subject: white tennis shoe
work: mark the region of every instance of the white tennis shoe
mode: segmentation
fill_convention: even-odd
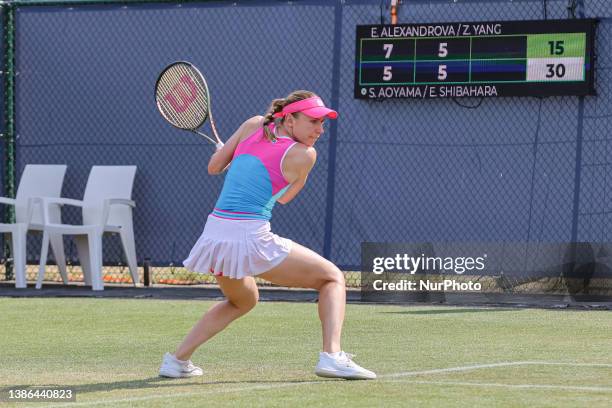
[[[353,355],[341,351],[337,353],[331,353],[321,352],[320,355],[319,361],[315,369],[315,375],[322,377],[352,379],[374,379],[377,377],[375,373],[360,366],[353,361],[352,362]]]
[[[162,364],[160,368],[159,375],[163,377],[179,378],[188,377],[199,376],[203,375],[203,370],[199,367],[195,366],[190,360],[184,361],[179,360],[173,355],[169,353],[166,353],[163,358]]]

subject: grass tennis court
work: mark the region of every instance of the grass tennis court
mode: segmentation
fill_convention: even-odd
[[[465,307],[348,305],[343,348],[358,355],[356,361],[376,371],[380,379],[373,381],[322,380],[312,373],[320,346],[320,332],[315,303],[262,302],[250,313],[197,351],[192,360],[204,368],[205,376],[188,379],[160,379],[157,372],[162,354],[173,347],[212,302],[120,299],[24,299],[2,298],[0,302],[1,351],[0,368],[0,388],[4,395],[10,387],[33,385],[58,385],[75,387],[77,402],[52,403],[47,406],[179,407],[208,406],[407,406],[502,406],[609,407],[612,401],[612,340],[610,336],[612,313],[604,311],[469,308]],[[39,403],[19,403],[19,407],[44,405]]]

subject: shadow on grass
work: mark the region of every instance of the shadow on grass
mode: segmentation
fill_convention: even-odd
[[[71,389],[76,395],[106,391],[137,389],[158,389],[168,387],[192,386],[197,385],[203,386],[212,385],[251,384],[301,384],[328,382],[331,380],[256,380],[234,381],[194,381],[194,378],[183,378],[177,379],[173,378],[151,377],[137,380],[98,383],[90,384],[70,385],[64,384],[60,385],[54,384],[46,384],[44,388],[56,388]],[[41,387],[37,384],[22,384],[0,388],[0,395],[6,395],[12,389],[26,389],[30,387]]]
[[[496,308],[492,309],[484,308],[463,308],[461,309],[448,309],[438,310],[434,309],[430,310],[416,310],[402,311],[384,312],[380,312],[387,314],[409,314],[418,315],[441,314],[448,314],[469,313],[490,312],[513,311],[517,311],[517,309],[502,309]]]

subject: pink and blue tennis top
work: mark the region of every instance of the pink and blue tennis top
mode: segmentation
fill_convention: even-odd
[[[277,137],[275,142],[271,142],[265,137],[263,128],[260,128],[237,146],[221,192],[212,214],[217,217],[238,220],[270,220],[272,209],[277,199],[285,193],[289,186],[282,173],[282,162],[289,149],[298,143],[288,137]],[[274,126],[270,124],[270,129],[274,131]]]

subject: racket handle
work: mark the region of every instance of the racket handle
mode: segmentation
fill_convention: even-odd
[[[191,129],[190,131],[203,137],[216,146],[218,146],[220,142],[221,144],[221,148],[223,144],[218,138],[214,139],[205,134],[194,129]],[[219,148],[220,147],[217,147],[217,151]]]
[[[221,149],[224,145],[224,143],[220,141],[215,145],[216,147],[216,151],[222,150]]]

